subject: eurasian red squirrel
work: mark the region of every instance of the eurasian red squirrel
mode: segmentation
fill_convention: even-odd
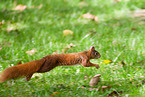
[[[3,70],[1,74],[0,81],[1,83],[9,79],[14,79],[16,78],[25,76],[26,77],[26,81],[29,81],[33,74],[36,73],[43,73],[49,71],[58,66],[66,66],[80,64],[85,67],[91,67],[93,66],[97,68],[98,70],[99,66],[98,64],[94,64],[90,62],[90,59],[97,59],[101,57],[100,53],[97,51],[96,51],[94,46],[91,46],[89,50],[78,53],[72,53],[60,54],[50,55],[46,56],[39,60],[32,61],[27,63],[21,64],[6,68],[4,71]]]

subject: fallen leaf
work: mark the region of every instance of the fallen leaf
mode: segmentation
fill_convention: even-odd
[[[32,4],[31,8],[35,8],[34,4],[33,6]]]
[[[58,84],[57,87],[60,88],[67,88],[67,86],[62,84]]]
[[[106,89],[110,89],[111,87],[111,85],[107,85],[109,86],[103,86],[99,88],[99,92],[101,89],[101,91],[105,91]]]
[[[85,13],[87,14],[83,14],[82,17],[85,18],[93,20],[96,22],[99,22],[98,17],[89,13]]]
[[[18,5],[12,10],[24,11],[27,7],[26,5],[20,5],[22,4]]]
[[[33,49],[29,51],[26,51],[26,53],[30,55],[34,55],[36,51],[37,50]]]
[[[40,4],[38,7],[38,9],[41,9],[43,6],[43,4]]]
[[[113,62],[110,60],[105,60],[101,63],[103,63],[107,64]]]
[[[145,14],[143,13],[137,13],[139,14],[135,13],[134,16],[137,17],[145,17]]]
[[[2,25],[2,22],[0,22],[0,25]]]
[[[84,80],[88,80],[88,76],[86,74],[84,77]]]
[[[120,94],[124,93],[121,91],[118,92],[114,90],[114,91],[111,92],[108,96],[110,97],[111,95],[111,97],[115,95],[116,96],[118,97],[119,95],[121,97]]]
[[[123,0],[115,0],[115,2],[121,2]]]
[[[12,27],[10,27],[5,30],[9,32],[10,32],[14,30],[14,28]]]
[[[131,30],[137,30],[136,27],[132,27]]]
[[[92,34],[92,36],[96,34],[98,32],[94,31],[91,31],[89,32],[91,36]]]
[[[119,3],[119,2],[123,1],[127,2],[131,0],[114,0],[115,3]]]
[[[83,1],[79,2],[80,9],[81,8],[88,5],[85,1]]]
[[[141,9],[133,11],[133,16],[136,17],[145,17],[145,9]]]
[[[85,13],[87,14],[83,14],[83,18],[92,19],[96,18],[95,17],[95,16],[89,13]]]
[[[58,92],[52,92],[54,93],[49,96],[55,96],[57,94],[61,94]]]
[[[98,88],[89,88],[89,91],[95,90],[98,91]]]
[[[97,15],[96,17],[95,15],[94,20],[95,22],[99,22]]]
[[[5,85],[5,87],[8,87],[8,85]]]
[[[97,85],[100,80],[100,78],[101,74],[97,74],[99,75],[95,75],[91,80],[90,79],[89,86],[93,87]]]
[[[145,61],[143,60],[139,61],[138,61],[135,63],[142,65],[142,67],[145,63]]]
[[[64,36],[72,35],[73,37],[73,32],[70,30],[64,30],[63,33]]]
[[[84,85],[80,88],[86,89],[86,86]]]
[[[126,62],[122,61],[118,62],[121,64],[121,67],[125,67],[127,65]]]
[[[113,45],[117,43],[116,39],[115,41],[114,39],[112,43]]]
[[[8,42],[6,41],[4,41],[2,45],[4,46],[2,47],[10,47],[12,45]]]

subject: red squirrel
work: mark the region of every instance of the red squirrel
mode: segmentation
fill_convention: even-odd
[[[4,82],[5,81],[10,79],[14,79],[20,77],[24,77],[24,76],[26,77],[26,81],[29,81],[33,74],[36,73],[43,73],[49,71],[58,66],[68,66],[73,65],[80,64],[85,67],[91,67],[93,66],[97,68],[98,70],[99,66],[98,64],[94,64],[90,62],[90,59],[97,59],[101,57],[100,53],[97,51],[96,51],[94,46],[91,46],[89,50],[77,53],[71,53],[61,54],[49,55],[42,58],[42,59],[29,62],[22,64],[21,64],[6,68],[4,71],[2,71],[0,79],[0,83]]]

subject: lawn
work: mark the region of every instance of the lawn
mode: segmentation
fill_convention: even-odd
[[[91,60],[91,62],[101,64],[99,69],[92,67],[84,67],[80,65],[74,66],[57,67],[51,71],[46,73],[38,73],[34,74],[31,80],[27,82],[24,78],[22,78],[15,80],[10,80],[0,84],[0,97],[47,97],[51,96],[56,97],[95,97],[99,96],[106,97],[110,95],[113,96],[136,97],[145,97],[145,5],[144,7],[145,1],[143,0],[26,0],[0,0],[0,68],[0,72],[6,68],[15,65],[20,61],[23,63],[39,59],[49,54],[59,53],[57,54],[66,53],[71,53],[84,51],[95,45],[97,51],[99,51],[101,55],[101,58],[96,60]],[[98,75],[96,74],[101,74],[101,81],[94,87],[89,87],[89,82],[93,76]],[[83,17],[88,13],[98,19],[95,20],[89,17]],[[65,30],[70,30],[72,34],[63,33]],[[112,86],[109,88],[101,89],[102,86]],[[113,91],[115,92],[113,95]]]

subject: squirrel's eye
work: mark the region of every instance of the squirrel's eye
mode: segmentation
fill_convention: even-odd
[[[95,56],[96,55],[99,53],[95,52]]]

